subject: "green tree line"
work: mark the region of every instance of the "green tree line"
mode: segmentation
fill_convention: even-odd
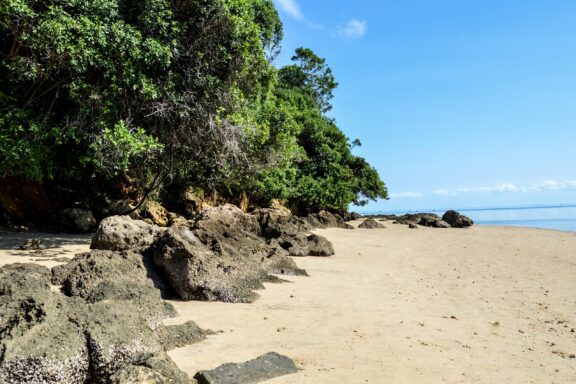
[[[128,180],[143,193],[156,189],[172,190],[177,186],[189,186],[227,196],[246,194],[257,204],[266,205],[273,199],[281,199],[298,211],[346,210],[350,203],[364,204],[368,199],[387,198],[386,188],[375,170],[364,159],[351,154],[354,145],[326,114],[331,108],[330,100],[337,84],[326,62],[309,49],[299,48],[293,58],[293,64],[277,69],[271,64],[279,51],[283,33],[281,21],[272,0],[0,0],[0,177],[64,185],[75,182]]]

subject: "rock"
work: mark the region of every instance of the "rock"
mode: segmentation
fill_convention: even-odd
[[[346,223],[342,217],[324,210],[323,210],[315,214],[308,215],[307,219],[311,225],[315,228],[333,228],[354,229],[354,227]]]
[[[87,381],[89,363],[88,352],[82,328],[74,322],[76,303],[61,295],[50,290],[49,279],[44,272],[29,270],[9,270],[3,269],[0,273],[0,351],[0,380],[9,383],[81,383]]]
[[[442,220],[438,220],[438,221],[434,223],[433,227],[438,228],[451,228],[450,224]]]
[[[92,212],[90,210],[79,208],[68,208],[70,209],[65,209],[60,212],[61,217],[64,225],[70,230],[75,232],[86,233],[90,232],[96,227],[97,223]]]
[[[141,209],[140,214],[144,219],[149,219],[152,224],[162,227],[168,226],[169,222],[169,214],[167,210],[163,206],[156,202],[150,201]]]
[[[7,264],[1,267],[0,271],[12,272],[28,274],[32,273],[40,276],[45,280],[43,281],[49,282],[51,278],[51,273],[49,269],[43,266],[37,264],[27,263],[14,263],[12,264]]]
[[[189,230],[184,228],[170,229],[162,235],[153,248],[154,262],[162,273],[166,280],[183,300],[196,300],[238,302],[252,302],[259,296],[251,290],[264,288],[261,282],[265,280],[267,273],[259,265],[259,259],[252,257],[243,257],[237,254],[231,257],[224,247],[219,255],[207,247]]]
[[[408,226],[411,229],[418,229],[418,225],[413,223],[409,223]]]
[[[362,215],[356,212],[347,212],[341,215],[344,221],[350,221],[357,220],[363,217],[362,216]]]
[[[213,332],[201,329],[193,321],[189,321],[180,325],[159,326],[155,331],[156,336],[166,351],[192,344],[197,343],[205,339],[206,335],[212,334]]]
[[[315,234],[299,234],[295,236],[284,237],[281,244],[288,251],[291,256],[330,256],[335,254],[332,243],[323,237]]]
[[[139,220],[134,220],[127,216],[111,216],[102,221],[92,239],[91,249],[111,250],[120,251],[128,250],[139,251],[143,251],[149,248],[154,242],[161,232],[158,227]]]
[[[23,250],[43,250],[47,248],[43,243],[43,239],[29,239],[25,241],[25,243],[19,246],[18,249]]]
[[[297,368],[292,360],[285,356],[270,352],[259,357],[253,360],[238,364],[230,363],[224,364],[210,371],[200,371],[193,377],[201,384],[243,384],[256,383],[276,377],[299,372]]]
[[[196,380],[190,378],[176,366],[174,362],[164,353],[156,353],[154,354],[144,355],[130,364],[123,367],[110,377],[109,384],[193,384],[197,384]]]
[[[106,300],[127,300],[139,306],[139,313],[150,327],[156,327],[162,320],[176,315],[174,308],[161,300],[161,293],[170,294],[170,289],[153,269],[151,257],[146,257],[129,251],[123,252],[118,252],[103,250],[93,250],[93,251],[76,255],[74,259],[67,264],[53,267],[52,272],[52,284],[57,285],[63,285],[63,290],[66,295],[82,297],[89,303],[94,303]]]
[[[381,228],[385,228],[385,226],[383,224],[379,223],[373,219],[369,218],[370,219],[367,219],[360,224],[358,228],[369,229]]]
[[[469,227],[473,225],[473,220],[468,217],[463,215],[458,212],[453,210],[449,210],[442,216],[442,220],[448,223],[451,227],[458,228],[462,228]]]

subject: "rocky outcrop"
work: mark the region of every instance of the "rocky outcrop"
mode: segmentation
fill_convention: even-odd
[[[441,219],[438,215],[431,213],[419,213],[415,214],[408,214],[401,216],[387,216],[387,219],[395,219],[394,223],[410,225],[408,224],[415,224],[427,227],[440,228],[450,228],[450,225]]]
[[[370,218],[368,218],[361,223],[358,228],[366,229],[385,228],[385,227],[383,224],[379,223],[375,220]]]
[[[13,383],[81,383],[85,382],[104,383],[111,382],[115,375],[119,383],[131,376],[119,374],[126,371],[150,373],[150,377],[164,377],[166,383],[192,383],[185,374],[180,372],[165,353],[165,342],[174,331],[160,330],[159,321],[176,314],[172,306],[162,301],[154,279],[149,277],[143,256],[131,252],[93,251],[78,256],[67,265],[56,267],[52,276],[47,268],[36,266],[13,265],[0,268],[0,348],[3,352],[0,356],[0,382]],[[193,325],[189,324],[177,332],[182,341],[195,342],[204,336],[203,332]],[[54,283],[63,283],[63,294],[50,289],[51,277]],[[187,335],[188,330],[194,334]]]
[[[128,250],[137,251],[141,251],[145,250],[151,246],[159,235],[161,231],[157,226],[149,224],[140,220],[135,220],[127,216],[111,216],[102,221],[92,239],[91,248],[96,249],[120,251]]]
[[[177,383],[194,383],[179,370],[166,354],[167,350],[201,340],[207,334],[192,323],[167,327],[161,325],[161,321],[175,314],[174,308],[161,298],[177,296],[185,300],[217,300],[231,302],[251,302],[258,296],[254,290],[263,288],[263,283],[280,280],[274,274],[306,275],[288,255],[328,256],[335,252],[328,239],[308,231],[318,226],[346,227],[341,217],[324,212],[309,218],[298,218],[281,208],[260,210],[248,215],[230,204],[202,211],[193,221],[181,221],[181,225],[163,228],[126,216],[115,216],[104,219],[93,237],[90,252],[79,254],[67,264],[55,267],[52,271],[40,266],[17,264],[0,268],[0,382],[13,383],[128,383],[132,382]],[[56,291],[52,285],[61,286],[61,291]],[[268,357],[262,361],[272,361],[275,357]]]
[[[193,377],[201,384],[249,384],[256,383],[276,377],[289,374],[297,373],[298,370],[291,358],[272,352],[263,355],[255,359],[242,363],[230,363],[224,364],[212,370],[199,372]]]
[[[464,228],[469,227],[473,225],[473,220],[468,217],[457,212],[453,210],[449,210],[442,216],[442,220],[448,223],[451,227],[456,228]]]

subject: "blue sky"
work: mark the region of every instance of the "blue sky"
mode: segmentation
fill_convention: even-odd
[[[370,204],[359,211],[392,211],[410,209],[454,208],[576,203],[576,0],[385,0],[379,1],[313,0],[274,0],[283,20],[285,37],[277,65],[287,64],[295,48],[307,46],[326,59],[340,85],[336,91],[331,115],[350,138],[359,138],[363,145],[354,152],[365,158],[376,167],[389,189],[391,199]]]

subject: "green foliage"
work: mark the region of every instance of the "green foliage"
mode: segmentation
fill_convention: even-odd
[[[279,53],[283,25],[271,0],[3,0],[0,4],[0,174],[42,181],[48,179],[64,183],[70,179],[96,176],[110,179],[122,174],[142,187],[148,178],[171,180],[179,185],[193,185],[207,191],[217,190],[222,194],[235,195],[246,192],[255,200],[264,204],[274,198],[283,199],[302,210],[330,209],[343,211],[349,204],[386,196],[386,191],[375,170],[362,159],[351,155],[352,144],[326,115],[337,84],[326,62],[309,49],[297,48],[293,64],[277,70],[270,62]]]

